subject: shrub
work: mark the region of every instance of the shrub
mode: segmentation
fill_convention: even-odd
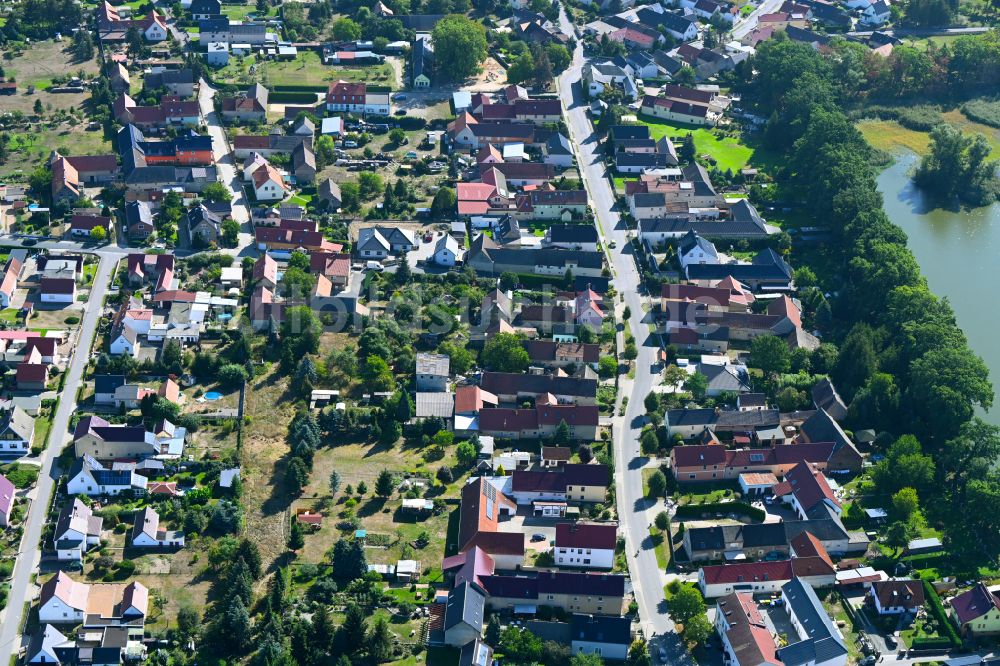
[[[906,107],[872,106],[865,109],[864,115],[885,120],[894,120],[904,127],[915,131],[928,132],[944,121],[937,107],[929,105],[917,105]]]
[[[66,324],[70,325],[74,325],[80,323],[80,318],[74,315],[70,315],[64,320]]]
[[[975,99],[965,103],[961,106],[961,110],[964,115],[971,120],[997,128],[1000,128],[1000,100]]]

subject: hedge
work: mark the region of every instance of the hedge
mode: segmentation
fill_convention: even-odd
[[[297,104],[304,104],[309,105],[317,103],[315,92],[297,91],[276,91],[269,94],[269,101],[274,103]]]
[[[911,650],[947,650],[953,647],[952,642],[946,637],[918,637],[913,639],[910,646]]]
[[[962,646],[962,642],[954,625],[951,619],[947,614],[936,591],[928,580],[923,580],[926,601],[928,602],[930,612],[941,627],[942,639],[947,640],[951,647],[957,648]]]
[[[270,92],[328,92],[328,86],[320,85],[274,85]]]
[[[948,557],[948,553],[941,551],[942,552],[927,553],[909,556],[905,556],[901,559],[912,567],[916,569],[926,568],[940,564],[939,560],[943,560]]]
[[[727,503],[688,504],[677,507],[675,516],[679,518],[697,518],[706,513],[742,513],[753,520],[762,521],[766,518],[766,512],[762,510],[742,502],[731,502]]]

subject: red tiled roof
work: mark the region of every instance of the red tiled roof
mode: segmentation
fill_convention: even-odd
[[[65,156],[65,160],[75,168],[79,172],[104,171],[115,171],[117,168],[117,158],[113,155],[83,155],[79,156]]]
[[[524,555],[524,534],[519,532],[496,532],[480,531],[475,535],[464,545],[464,549],[478,547],[491,555]]]
[[[479,412],[487,404],[494,406],[498,405],[498,399],[495,395],[484,390],[477,386],[466,385],[458,387],[455,392],[455,413],[472,413]]]
[[[820,502],[828,501],[838,507],[842,505],[829,485],[824,474],[809,463],[803,462],[797,465],[788,472],[785,479],[802,508],[807,511]]]
[[[706,566],[701,568],[701,575],[707,585],[719,584],[790,580],[794,576],[833,575],[833,567],[817,556],[770,562],[757,562]]]
[[[809,532],[804,530],[791,540],[790,545],[794,552],[796,558],[812,557],[819,557],[833,568],[833,563],[827,551],[820,540],[816,536]]]
[[[270,145],[270,138],[266,135],[262,136],[248,135],[237,135],[232,141],[234,150],[253,150],[268,149]]]
[[[723,445],[687,445],[675,446],[671,452],[675,467],[690,467],[708,465],[721,465],[726,463],[727,451]]]

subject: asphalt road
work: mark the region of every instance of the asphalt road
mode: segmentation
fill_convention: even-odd
[[[760,15],[776,12],[783,4],[783,0],[764,0],[752,13],[737,21],[730,33],[733,40],[739,41],[756,28]]]
[[[100,262],[82,320],[77,343],[72,352],[63,389],[50,432],[48,447],[40,455],[41,468],[37,485],[32,492],[33,498],[25,523],[25,529],[11,582],[8,603],[0,623],[0,663],[8,664],[12,655],[17,654],[21,644],[19,633],[25,603],[34,598],[38,590],[29,582],[41,559],[41,536],[51,498],[61,471],[53,465],[65,445],[70,442],[69,425],[71,416],[76,408],[77,391],[81,384],[109,283],[115,267],[123,254],[116,248],[98,252]]]
[[[230,191],[233,197],[231,202],[233,219],[240,223],[241,227],[238,244],[235,248],[226,248],[219,251],[239,257],[255,255],[251,230],[249,207],[241,185],[240,176],[223,127],[214,106],[214,98],[216,91],[202,78],[199,83],[199,91],[198,98],[203,120],[213,141],[213,151],[219,179]]]
[[[587,115],[588,104],[579,85],[583,62],[582,44],[578,44],[572,64],[559,78],[559,91],[582,179],[591,199],[605,247],[614,242],[615,249],[608,249],[614,276],[611,282],[631,311],[630,327],[639,347],[634,381],[623,377],[619,392],[629,398],[624,417],[614,417],[612,429],[615,453],[616,497],[621,530],[626,540],[626,552],[641,623],[655,661],[661,646],[667,651],[667,664],[680,665],[692,663],[675,632],[663,601],[664,573],[659,570],[648,530],[650,523],[646,510],[651,505],[642,495],[642,471],[647,459],[639,456],[638,441],[644,420],[643,399],[659,379],[654,370],[659,344],[643,321],[646,309],[645,298],[639,293],[640,277],[632,255],[626,229],[614,207],[614,197],[599,154],[600,144]],[[572,34],[572,28],[563,12],[560,25],[565,33]]]

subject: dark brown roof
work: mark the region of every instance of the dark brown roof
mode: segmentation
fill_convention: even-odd
[[[544,460],[567,461],[572,457],[572,452],[568,447],[552,446],[543,446],[541,450],[541,456]]]
[[[512,475],[512,491],[517,492],[564,492],[567,484],[565,476],[560,467],[560,471],[537,471],[515,470]]]
[[[560,468],[563,471],[567,485],[578,486],[608,486],[610,475],[608,467],[603,464],[578,464],[568,464]]]
[[[557,523],[556,528],[555,547],[560,548],[584,548],[614,550],[616,546],[617,536],[617,525],[612,523],[583,523],[579,522],[573,523]]]
[[[902,607],[910,610],[918,608],[923,605],[925,599],[923,584],[918,580],[888,580],[872,582],[871,586],[873,593],[878,599],[881,608],[894,607]]]

